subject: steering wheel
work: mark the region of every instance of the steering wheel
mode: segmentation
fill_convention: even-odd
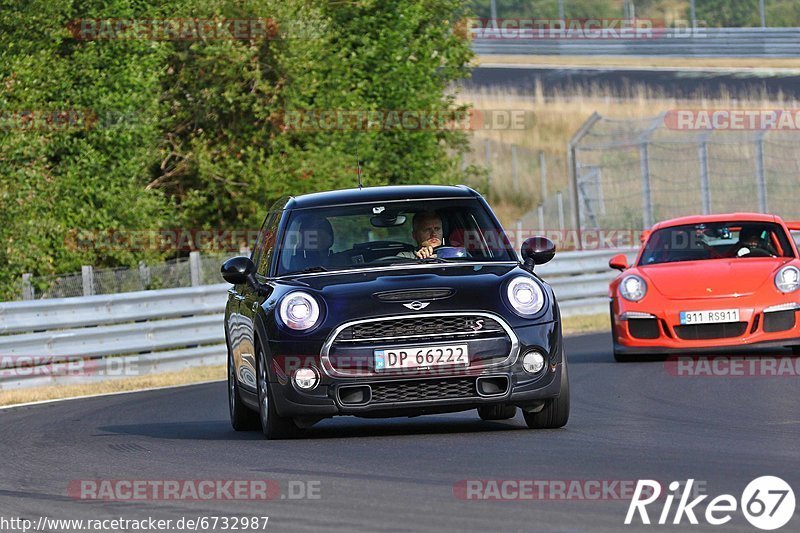
[[[737,256],[742,257],[771,257],[773,256],[769,251],[759,247],[755,247],[751,248],[744,246],[746,247],[740,248],[739,252],[745,249],[749,249],[749,253],[744,253],[746,254],[740,255],[737,251]]]

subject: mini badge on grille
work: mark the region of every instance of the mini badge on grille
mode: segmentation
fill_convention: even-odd
[[[413,302],[401,304],[404,306],[412,310],[418,311],[419,310],[423,309],[428,306],[431,302],[427,302],[413,301]]]

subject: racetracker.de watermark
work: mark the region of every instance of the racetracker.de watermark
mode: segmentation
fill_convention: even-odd
[[[230,500],[263,501],[272,500],[318,500],[322,498],[322,483],[318,480],[233,479],[232,479],[82,479],[68,481],[67,496],[76,500],[129,501],[197,501]]]
[[[68,249],[105,251],[112,250],[141,251],[191,251],[202,250],[235,253],[254,248],[260,233],[260,229],[223,229],[173,228],[146,230],[100,229],[76,229],[69,230],[64,241]],[[525,240],[532,237],[545,237],[553,241],[558,250],[606,250],[636,248],[640,246],[645,232],[637,229],[593,229],[573,230],[517,228],[505,232],[469,230],[453,232],[445,238],[445,245],[470,248],[487,246],[492,249],[503,249],[508,243],[517,250]],[[285,232],[282,240],[284,247],[313,249],[320,240],[316,230]],[[265,240],[274,239],[274,235],[265,235]]]
[[[98,122],[98,114],[92,110],[88,109],[67,108],[69,109],[32,109],[0,110],[0,131],[32,132],[85,130],[95,128]]]
[[[276,21],[266,18],[231,19],[173,18],[151,19],[118,18],[96,19],[85,18],[71,21],[67,26],[75,39],[85,41],[136,40],[170,41],[191,40],[245,40],[250,41],[275,39],[280,35],[279,26]]]
[[[664,124],[668,129],[683,131],[708,131],[712,130],[735,131],[800,131],[800,108],[798,109],[675,109],[667,111],[664,116]]]
[[[664,369],[669,376],[682,377],[712,377],[733,378],[756,377],[786,377],[797,378],[800,374],[800,358],[796,357],[757,356],[753,357],[718,355],[712,356],[671,356],[664,361]]]
[[[667,38],[679,38],[702,37],[706,35],[703,21],[693,24],[687,20],[675,20],[668,26],[664,20],[636,18],[632,19],[616,18],[545,19],[539,18],[474,18],[467,21],[470,37],[477,39],[522,40],[595,41],[618,40],[626,41],[635,40],[651,40]]]
[[[0,355],[0,377],[7,378],[58,377],[125,377],[138,376],[140,372],[138,356],[93,358],[77,356],[28,355]]]
[[[278,129],[285,132],[377,131],[521,131],[531,129],[534,124],[534,114],[530,111],[515,109],[495,109],[491,110],[479,109],[455,110],[402,110],[388,109],[378,110],[364,109],[348,110],[338,109],[316,110],[296,110],[286,109],[282,114],[271,119],[271,123]]]
[[[574,500],[583,501],[628,500],[634,497],[638,480],[592,479],[571,480],[557,479],[468,479],[456,482],[453,486],[454,497],[462,500],[529,501],[555,501]],[[694,484],[693,491],[701,495],[705,489],[705,483]],[[648,497],[656,495],[656,488],[649,487]]]

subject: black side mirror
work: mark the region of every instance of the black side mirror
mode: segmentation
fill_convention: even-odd
[[[236,285],[250,283],[255,281],[253,276],[256,271],[254,263],[247,257],[241,256],[229,259],[222,264],[221,271],[222,277],[229,283]]]
[[[556,252],[556,246],[551,240],[544,237],[532,237],[523,242],[521,249],[521,255],[524,262],[524,267],[532,272],[535,265],[539,265],[544,264],[552,260]]]

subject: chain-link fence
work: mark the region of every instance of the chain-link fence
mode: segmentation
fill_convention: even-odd
[[[72,297],[99,294],[112,294],[125,292],[194,286],[221,283],[220,266],[232,254],[202,254],[194,252],[188,256],[153,265],[140,264],[138,268],[95,269],[89,266],[83,267],[82,272],[51,276],[33,277],[29,275],[24,275],[20,285],[19,299],[43,299]]]
[[[800,202],[796,201],[800,181],[800,136],[797,131],[762,128],[764,114],[756,115],[756,121],[745,112],[740,112],[742,128],[730,129],[737,114],[729,111],[725,129],[715,129],[692,119],[703,113],[688,111],[682,124],[672,112],[641,120],[614,120],[593,115],[569,146],[573,163],[573,184],[579,209],[573,223],[579,228],[647,228],[661,220],[688,215],[745,211],[777,214],[787,219],[800,219]]]

